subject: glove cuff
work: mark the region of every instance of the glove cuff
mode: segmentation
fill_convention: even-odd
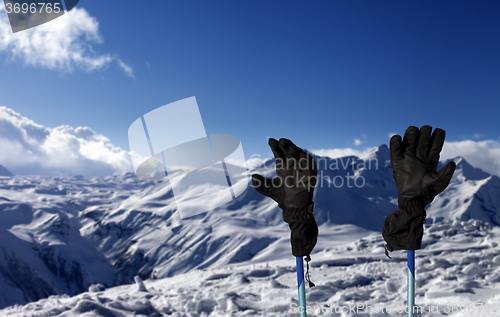
[[[283,212],[283,220],[288,223],[292,221],[307,220],[314,216],[313,215],[314,203],[309,204],[306,208],[287,208],[283,205],[279,205]]]
[[[423,199],[416,199],[400,198],[398,201],[399,205],[399,209],[389,215],[385,220],[383,226],[382,235],[387,244],[386,245],[386,254],[389,258],[388,252],[392,252],[394,248],[406,250],[420,250],[423,236],[424,226],[426,215],[425,207],[426,205]]]
[[[283,220],[288,224],[291,231],[290,241],[292,246],[292,254],[296,257],[301,257],[309,255],[312,251],[317,243],[318,229],[313,213],[313,203],[304,208],[293,208],[283,209]]]
[[[427,204],[422,197],[411,198],[399,197],[398,200],[398,208],[401,210],[405,210],[409,208],[415,208],[415,207],[424,209]]]

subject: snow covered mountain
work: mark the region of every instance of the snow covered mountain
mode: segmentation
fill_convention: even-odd
[[[109,286],[134,283],[134,275],[145,279],[173,277],[198,270],[259,265],[290,258],[289,230],[276,203],[256,192],[251,186],[235,200],[212,211],[182,220],[176,212],[175,199],[168,182],[154,183],[141,181],[130,173],[86,180],[80,177],[66,178],[31,176],[0,177],[0,308],[17,303],[24,304],[54,294],[78,294],[88,289],[90,285],[100,283]],[[319,182],[315,192],[315,216],[320,228],[319,242],[312,255],[313,263],[334,248],[342,248],[368,236],[379,236],[385,217],[397,208],[397,191],[393,180],[388,148],[384,144],[362,157],[353,156],[340,158],[317,157]],[[478,219],[487,225],[499,226],[500,220],[500,179],[473,167],[461,158],[456,158],[457,170],[449,187],[428,208],[428,223],[474,219]],[[274,174],[274,160],[249,162],[250,173],[258,172],[272,178]],[[381,241],[377,240],[377,252],[383,255]]]
[[[4,167],[5,166],[0,165],[0,176],[12,176],[12,174],[9,170]]]
[[[0,310],[0,316],[22,317],[29,316],[61,316],[65,317],[88,316],[100,317],[139,316],[162,316],[233,317],[256,316],[282,317],[299,316],[294,258],[289,256],[264,263],[229,265],[210,269],[194,270],[167,278],[145,280],[136,277],[135,283],[107,289],[99,285],[94,285],[86,292],[73,297],[65,295],[52,296],[23,306],[17,305]],[[420,312],[415,316],[472,316],[491,317],[498,316],[500,312],[500,253],[497,246],[500,241],[500,227],[493,227],[478,220],[443,222],[425,226],[426,233],[423,240],[423,249],[416,253],[416,282],[415,303]],[[311,275],[317,287],[306,289],[308,316],[403,316],[406,303],[406,260],[404,252],[393,252],[393,259],[386,258],[383,251],[384,241],[379,233],[371,233],[359,239],[352,237],[341,242],[343,225],[332,229],[335,240],[330,242],[329,248],[314,254]]]
[[[477,168],[472,167],[465,159],[459,157],[454,160],[457,165],[457,169],[451,181],[449,188],[435,199],[428,210],[428,218],[432,221],[440,221],[446,219],[458,219],[463,220],[478,219],[484,222],[498,226],[500,225],[500,178],[495,175],[491,175]]]
[[[55,294],[68,294],[73,295],[85,291],[93,283],[102,283],[109,286],[113,286],[115,270],[104,256],[88,241],[80,233],[80,211],[90,206],[98,205],[104,208],[114,201],[124,198],[132,189],[136,191],[142,186],[148,186],[133,178],[125,176],[88,180],[79,177],[64,179],[35,176],[0,177],[0,308],[17,303],[26,303]]]

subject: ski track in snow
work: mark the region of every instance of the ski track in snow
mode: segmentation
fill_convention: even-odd
[[[132,173],[101,178],[20,176],[0,177],[0,308],[1,316],[296,316],[297,294],[295,260],[291,254],[288,229],[275,203],[250,188],[237,199],[214,211],[183,220],[175,213],[175,201],[168,183],[155,184],[138,180]],[[362,188],[340,188],[320,187],[315,190],[315,214],[320,230],[318,243],[311,257],[311,279],[317,286],[306,290],[307,305],[312,309],[307,316],[402,316],[406,313],[375,312],[380,309],[404,309],[406,301],[406,254],[401,251],[391,252],[392,259],[386,258],[379,229],[384,218],[396,208],[396,194],[386,146],[381,146],[363,158],[350,157],[357,161],[378,158],[378,168],[374,170],[347,165],[345,170],[325,171],[330,177],[352,175],[363,176],[367,184]],[[448,188],[427,209],[428,216],[421,250],[416,251],[416,304],[424,307],[424,312],[415,316],[499,316],[500,310],[500,179],[471,166],[461,158],[457,158],[457,171]],[[470,310],[479,303],[474,312],[445,312],[461,305]],[[367,305],[377,310],[368,312],[360,307],[355,314],[351,309],[357,305]],[[438,313],[428,313],[429,305],[438,306]],[[335,312],[346,307],[352,312]],[[335,160],[329,159],[326,166],[330,166]]]

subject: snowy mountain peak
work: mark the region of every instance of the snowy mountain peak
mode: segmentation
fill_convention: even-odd
[[[500,178],[499,178],[471,165],[462,157],[458,157],[447,161],[438,167],[441,168],[450,161],[454,161],[457,166],[455,172],[448,188],[442,193],[436,197],[427,211],[427,220],[430,222],[434,221],[439,222],[443,220],[452,220],[457,219],[462,221],[466,221],[470,219],[478,219],[486,223],[493,225],[500,225]]]
[[[384,163],[385,161],[390,160],[390,151],[389,147],[385,144],[382,144],[381,146],[375,147],[369,151],[365,154],[359,157],[361,160],[368,161],[376,158],[380,163]]]
[[[13,176],[13,175],[9,170],[4,167],[5,166],[0,165],[0,176]]]
[[[475,181],[480,180],[484,180],[492,175],[488,173],[479,168],[474,167],[467,162],[463,157],[458,156],[456,158],[446,161],[443,166],[447,164],[450,161],[454,161],[456,164],[456,170],[453,177],[462,182],[466,180]]]

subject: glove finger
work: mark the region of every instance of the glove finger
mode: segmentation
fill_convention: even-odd
[[[299,155],[299,168],[302,170],[309,170],[310,163],[309,160],[308,162],[309,158],[306,152],[302,151]]]
[[[279,142],[275,139],[274,138],[270,138],[268,143],[276,159],[279,158],[284,158],[285,155],[279,146]]]
[[[270,137],[269,141],[269,145],[272,151],[275,158],[276,169],[279,170],[279,169],[283,169],[286,165],[285,155],[282,150],[279,146],[279,142],[275,139]]]
[[[408,127],[404,135],[403,140],[403,146],[405,150],[406,155],[412,156],[416,156],[416,151],[418,143],[419,136],[419,132],[418,128],[414,126],[409,126],[411,127]]]
[[[444,144],[445,136],[445,131],[439,128],[436,128],[433,133],[430,140],[431,145],[429,152],[429,159],[431,163],[437,164],[439,160],[440,153]]]
[[[296,148],[295,144],[290,140],[285,138],[281,138],[279,141],[279,146],[282,151],[284,154],[286,160],[286,164],[285,166],[289,167],[293,167],[297,166],[296,164],[298,163],[296,158],[290,154],[290,149]],[[294,151],[293,149],[292,152]]]
[[[290,156],[297,160],[299,160],[300,153],[302,153],[303,152],[301,148],[297,147],[292,141],[288,140],[286,140],[290,142],[288,145],[288,152]]]
[[[301,170],[301,171],[306,178],[307,178],[307,183],[314,188],[317,182],[317,170],[315,161],[313,157],[308,153],[304,151],[300,152],[299,166]]]
[[[263,195],[271,198],[280,204],[282,203],[282,199],[279,197],[278,190],[275,186],[273,180],[262,176],[262,175],[257,174],[253,174],[252,177],[252,182],[253,186],[257,191],[258,192]]]
[[[448,163],[436,174],[438,174],[438,178],[434,185],[433,189],[436,195],[440,193],[445,190],[449,183],[453,175],[456,168],[456,163],[452,161]]]
[[[420,131],[420,135],[418,143],[417,151],[416,155],[419,160],[425,161],[427,158],[429,152],[430,136],[431,138],[432,127],[427,125],[421,127]]]
[[[390,148],[391,164],[395,165],[394,164],[394,160],[399,160],[403,159],[402,139],[400,135],[395,135],[391,137],[390,142]]]
[[[252,183],[254,188],[260,193],[266,196],[268,196],[268,192],[270,191],[273,186],[273,180],[262,176],[263,175],[257,174],[253,174],[252,177]]]
[[[300,169],[304,170],[308,170],[312,172],[315,171],[317,172],[316,164],[314,159],[311,154],[307,152],[302,150],[299,155],[299,165]]]

